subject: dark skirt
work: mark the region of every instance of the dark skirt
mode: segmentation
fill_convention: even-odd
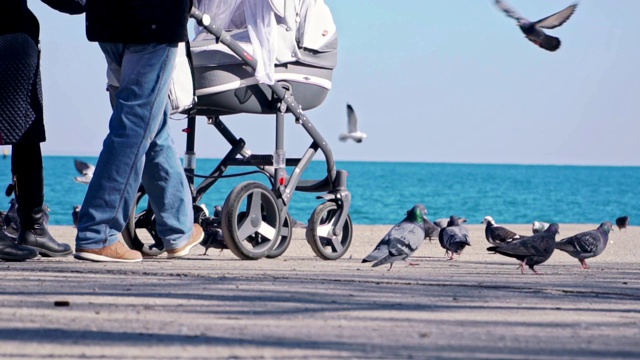
[[[28,35],[21,33],[0,35],[0,145],[12,145],[18,143],[39,143],[45,141],[45,132],[43,118],[42,93],[39,60],[39,49],[32,39]]]

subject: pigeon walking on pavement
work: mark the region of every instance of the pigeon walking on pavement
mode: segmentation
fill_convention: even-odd
[[[442,218],[435,220],[433,223],[441,229],[447,227],[447,225],[450,219],[448,218]],[[466,223],[468,221],[467,218],[461,217],[459,218],[458,219],[459,223],[462,224]]]
[[[405,260],[415,252],[421,245],[426,237],[426,230],[425,226],[427,217],[427,211],[425,206],[421,204],[417,204],[407,211],[406,216],[401,222],[393,226],[387,234],[382,238],[373,251],[362,260],[362,263],[373,262],[372,268],[386,264],[390,264],[389,270],[391,270],[394,262],[400,260]]]
[[[494,219],[490,216],[485,216],[481,224],[486,224],[485,231],[485,235],[486,239],[490,244],[494,245],[498,245],[515,240],[520,238],[521,236],[514,232],[504,227],[496,225]]]
[[[535,274],[539,274],[534,267],[547,261],[554,252],[556,243],[555,238],[559,231],[559,225],[556,223],[551,223],[547,229],[540,233],[531,236],[518,239],[504,244],[488,247],[486,250],[519,260],[521,263],[519,267],[523,275],[524,273],[524,266],[528,266]]]
[[[619,230],[626,229],[629,224],[629,216],[621,216],[616,219],[616,224]]]
[[[76,170],[82,175],[80,176],[74,177],[74,180],[79,183],[87,184],[91,181],[95,169],[94,165],[88,163],[78,159],[74,159],[74,163]]]
[[[608,243],[609,233],[612,230],[613,226],[609,220],[601,223],[597,229],[579,233],[570,237],[561,240],[556,243],[556,249],[563,251],[575,258],[578,259],[583,269],[589,269],[586,259],[595,257],[601,254],[605,249]]]
[[[340,134],[339,140],[344,141],[351,139],[357,143],[361,143],[368,135],[358,130],[358,121],[357,117],[353,108],[350,104],[347,104],[347,133]]]
[[[520,29],[524,34],[526,38],[543,49],[553,52],[560,48],[561,42],[559,38],[547,34],[541,29],[553,29],[558,27],[565,23],[574,13],[579,4],[575,3],[556,13],[536,21],[530,21],[518,13],[511,7],[503,1],[497,0],[494,2],[505,14],[516,21]]]
[[[441,228],[436,225],[431,221],[427,218],[425,222],[426,234],[426,239],[427,237],[430,242],[433,238],[438,237]]]
[[[467,228],[460,224],[459,220],[456,216],[452,215],[446,227],[440,230],[439,235],[439,242],[442,248],[446,249],[445,255],[449,255],[449,260],[453,260],[455,255],[460,256],[462,251],[468,246],[471,246],[469,232]]]

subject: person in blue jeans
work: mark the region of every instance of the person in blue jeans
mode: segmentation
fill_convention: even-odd
[[[168,258],[183,257],[203,239],[203,229],[194,223],[191,193],[179,157],[169,133],[169,112],[168,93],[177,50],[177,43],[187,40],[188,17],[192,4],[190,0],[140,0],[134,1],[86,0],[86,34],[89,41],[98,42],[106,58],[108,66],[118,66],[121,71],[117,80],[120,86],[115,94],[115,102],[109,124],[109,132],[105,139],[95,169],[79,214],[75,258],[82,260],[113,262],[141,262],[142,255],[119,241],[119,235],[128,221],[130,212],[134,205],[139,184],[143,184],[155,214],[157,234],[162,238]]]

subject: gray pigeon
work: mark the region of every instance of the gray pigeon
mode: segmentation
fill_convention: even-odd
[[[533,221],[532,226],[532,233],[535,234],[539,233],[543,231],[548,228],[549,224],[549,223],[537,221]]]
[[[446,227],[440,230],[439,235],[439,242],[442,248],[446,249],[445,255],[450,255],[449,260],[453,260],[456,253],[459,257],[466,246],[471,246],[469,232],[466,227],[462,226],[456,216],[452,215]]]
[[[553,29],[558,27],[565,23],[570,18],[579,4],[575,3],[554,14],[534,22],[530,21],[519,14],[512,8],[504,2],[500,0],[494,1],[498,7],[510,17],[517,21],[517,24],[527,39],[544,49],[552,52],[557,50],[560,46],[561,42],[559,38],[547,34],[541,29]]]
[[[421,245],[426,237],[426,230],[425,226],[427,217],[427,211],[425,206],[421,204],[417,204],[407,211],[406,216],[401,222],[392,227],[388,233],[382,238],[373,251],[362,260],[362,263],[373,262],[372,268],[386,264],[390,264],[389,270],[391,270],[394,262],[400,260],[405,260],[415,252]]]
[[[559,231],[559,225],[556,223],[551,223],[547,229],[540,233],[527,237],[522,238],[500,245],[488,247],[487,250],[509,257],[515,258],[521,262],[520,268],[523,275],[524,273],[524,265],[528,266],[535,274],[540,274],[535,270],[534,266],[541,264],[548,260],[555,250],[555,238]]]
[[[616,224],[619,230],[626,229],[629,224],[629,216],[623,216],[616,219]]]
[[[94,165],[88,163],[78,159],[74,159],[74,163],[76,170],[82,175],[74,178],[74,180],[79,183],[87,184],[91,181],[95,169]]]
[[[441,229],[447,227],[448,221],[449,223],[449,218],[442,218],[435,220],[433,223]],[[468,221],[466,218],[462,217],[461,216],[458,220],[460,224],[466,223]]]
[[[343,141],[347,141],[349,139],[353,140],[357,143],[361,143],[367,136],[367,134],[361,132],[358,128],[358,122],[357,117],[353,108],[351,105],[347,104],[347,133],[340,134],[339,140]]]
[[[428,219],[427,218],[425,222],[426,234],[426,239],[427,237],[430,242],[433,238],[437,237],[441,229],[441,228],[436,225]]]
[[[586,262],[586,259],[595,257],[601,254],[605,249],[608,243],[609,233],[612,229],[613,226],[611,222],[607,221],[601,223],[597,229],[583,232],[561,240],[555,244],[556,249],[566,252],[571,256],[579,260],[582,266],[582,269],[590,269]]]
[[[514,232],[506,228],[501,226],[497,226],[494,220],[491,216],[485,216],[481,224],[486,224],[485,231],[485,235],[486,239],[490,244],[494,245],[498,245],[515,240],[520,238],[521,236]]]

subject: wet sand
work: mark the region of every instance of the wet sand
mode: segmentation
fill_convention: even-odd
[[[296,229],[291,247],[280,258],[251,261],[238,260],[230,251],[211,250],[203,257],[204,248],[196,247],[186,259],[147,259],[141,264],[89,263],[70,258],[58,259],[40,258],[22,263],[0,262],[0,357],[22,359],[116,358],[149,359],[272,358],[276,359],[331,358],[543,359],[640,359],[640,271],[639,258],[640,226],[610,234],[612,242],[601,256],[588,261],[592,269],[582,270],[578,261],[558,250],[547,263],[535,267],[544,275],[520,274],[515,260],[487,252],[482,225],[469,225],[473,241],[458,260],[448,261],[437,242],[425,243],[412,258],[417,267],[400,261],[388,272],[386,266],[375,268],[361,262],[392,225],[355,226],[352,246],[343,258],[332,262],[318,259],[304,239],[304,229]],[[59,240],[73,244],[75,228],[54,226],[50,230]],[[596,225],[561,224],[559,239],[592,228]],[[505,225],[518,233],[530,234],[530,225]]]

